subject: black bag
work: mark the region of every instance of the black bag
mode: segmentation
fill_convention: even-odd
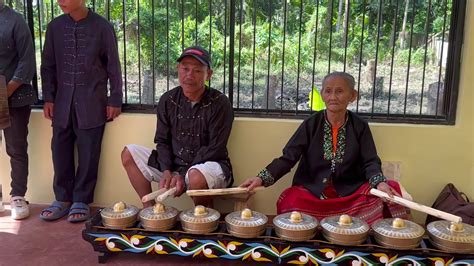
[[[459,192],[453,184],[449,182],[444,188],[438,196],[432,206],[433,208],[459,216],[462,218],[462,222],[467,224],[474,225],[474,202],[469,202],[467,195],[462,192]],[[429,223],[440,219],[436,217],[428,215],[424,224],[428,225]]]

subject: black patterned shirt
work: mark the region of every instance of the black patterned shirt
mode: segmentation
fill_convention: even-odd
[[[161,95],[157,110],[157,127],[155,136],[156,150],[153,151],[147,164],[161,171],[169,170],[178,172],[183,176],[192,165],[213,161],[219,163],[227,179],[233,180],[232,173],[232,169],[226,145],[230,134],[234,117],[231,105],[227,97],[219,91],[207,87],[204,94],[199,102],[193,103],[188,100],[183,93],[181,87],[177,87]],[[231,181],[228,186],[232,185]]]
[[[42,57],[41,69],[43,94],[45,102],[54,102],[53,126],[65,128],[68,124],[72,107],[77,117],[79,128],[86,129],[102,126],[106,121],[106,106],[120,107],[122,103],[122,78],[115,31],[112,25],[104,18],[89,9],[88,16],[76,22],[68,15],[61,15],[51,21],[48,25]]]
[[[364,183],[376,177],[383,177],[381,169],[381,161],[377,154],[375,144],[368,123],[354,113],[348,111],[345,124],[339,128],[336,152],[333,151],[331,126],[325,115],[325,111],[320,111],[305,119],[283,149],[283,155],[275,159],[263,170],[259,174],[266,186],[271,185],[287,173],[299,162],[299,164],[293,179],[293,185],[302,185],[318,198],[321,194],[329,181],[340,196],[347,196],[354,192]]]
[[[29,28],[22,16],[8,6],[0,5],[0,75],[4,75],[7,83],[12,79],[22,84],[29,84],[34,76],[36,68],[33,42]]]

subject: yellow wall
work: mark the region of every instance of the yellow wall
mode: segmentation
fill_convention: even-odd
[[[468,7],[464,50],[461,77],[456,126],[436,126],[389,124],[371,124],[380,157],[385,161],[400,161],[402,165],[402,183],[419,203],[430,205],[444,185],[448,182],[452,182],[474,199],[474,117],[473,108],[474,96],[472,84],[474,84],[474,3],[468,0]],[[109,205],[118,200],[123,200],[129,203],[139,204],[139,199],[135,194],[121,165],[120,152],[125,144],[136,143],[152,147],[155,127],[155,116],[140,114],[122,114],[117,120],[107,126],[104,137],[98,185],[96,189],[95,205]],[[244,178],[254,175],[274,157],[280,154],[282,148],[301,121],[289,120],[236,118],[229,145],[230,155],[234,165],[234,170],[238,185]],[[30,145],[30,170],[29,189],[27,195],[28,200],[35,203],[48,203],[53,200],[52,185],[52,169],[50,145],[51,133],[50,123],[42,117],[42,113],[37,109],[31,116],[29,141]],[[252,205],[255,210],[270,214],[275,213],[275,202],[280,192],[290,184],[291,173],[280,182],[255,196],[252,201]],[[0,154],[0,182],[3,186],[4,201],[8,201],[9,183],[9,166],[8,159],[2,147]],[[172,199],[167,202],[181,209],[191,207],[191,200],[185,196],[178,199]],[[222,211],[231,211],[229,202],[219,202],[217,206]],[[424,215],[415,212],[416,221],[423,221]]]

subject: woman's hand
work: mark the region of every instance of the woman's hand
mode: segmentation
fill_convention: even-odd
[[[387,193],[390,198],[393,198],[394,195],[400,197],[402,196],[396,191],[396,190],[391,187],[385,182],[380,182],[377,186],[376,188],[379,190],[384,192]]]
[[[252,192],[252,190],[256,187],[262,186],[263,182],[261,178],[259,177],[251,177],[244,181],[240,186],[241,187],[246,187],[248,192]]]

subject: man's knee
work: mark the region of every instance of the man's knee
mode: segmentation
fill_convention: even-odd
[[[207,181],[206,180],[203,174],[197,169],[193,168],[188,171],[188,178],[189,180],[188,189],[192,190],[199,189],[208,189]]]
[[[122,152],[121,155],[122,165],[125,167],[127,167],[134,164],[134,160],[130,152],[127,147],[125,147]]]

